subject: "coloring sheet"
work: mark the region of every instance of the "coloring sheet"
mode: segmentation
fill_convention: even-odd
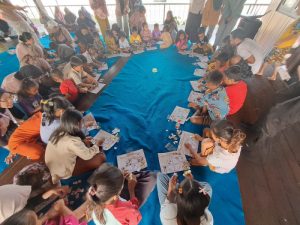
[[[94,138],[95,140],[99,140],[103,138],[104,140],[103,146],[103,150],[108,150],[114,146],[119,140],[120,138],[117,136],[111,134],[103,130],[100,130]]]
[[[105,63],[100,67],[97,69],[100,71],[108,70],[108,66],[107,63]]]
[[[199,104],[201,100],[202,97],[203,99],[203,94],[198,92],[192,91],[191,91],[189,96],[188,98],[188,102],[190,102],[194,103]]]
[[[139,149],[141,150],[134,151],[126,154],[120,155],[117,156],[117,159],[118,167],[121,171],[125,171],[131,173],[137,171],[139,171],[147,167],[147,163],[143,149]]]
[[[179,51],[179,54],[183,55],[187,55],[192,54],[192,51],[190,50],[186,50],[182,51]]]
[[[195,69],[194,74],[196,76],[200,76],[201,77],[205,76],[206,71],[202,69]]]
[[[180,137],[180,140],[177,151],[189,156],[191,156],[191,154],[189,150],[185,147],[185,143],[187,143],[191,144],[193,150],[196,152],[198,151],[199,141],[197,141],[194,137],[195,134],[186,131],[182,131],[182,133]]]
[[[104,88],[106,84],[102,83],[98,83],[98,86],[91,90],[88,90],[88,92],[95,94],[99,93],[99,91],[100,91]]]
[[[164,43],[163,41],[160,41],[156,42],[156,44],[160,45]]]
[[[85,126],[89,132],[90,131],[96,129],[100,128],[99,127],[92,113],[90,113],[86,114],[83,118],[83,119]]]
[[[157,50],[157,47],[147,47],[146,50],[148,51]]]
[[[106,58],[112,58],[119,57],[121,55],[119,54],[111,54],[106,56],[108,57]]]
[[[208,56],[206,56],[202,55],[198,57],[201,62],[207,63],[209,60]]]
[[[101,73],[96,73],[94,78],[97,82],[100,78],[101,76]]]
[[[177,151],[173,151],[175,152],[162,153],[158,153],[159,162],[160,164],[161,172],[165,174],[178,172],[179,171],[189,170],[190,168],[188,161],[186,159],[185,155]]]
[[[200,87],[200,83],[197,81],[190,81],[190,83],[194,91],[197,91],[200,92],[204,90]]]
[[[169,118],[170,120],[175,121],[175,122],[180,124],[184,124],[187,119],[188,115],[190,111],[190,109],[183,108],[178,106],[177,105]]]
[[[120,53],[120,56],[123,57],[127,57],[131,56],[131,53]]]
[[[144,50],[136,50],[138,51],[133,51],[133,54],[140,54],[144,52]]]
[[[205,62],[197,62],[197,65],[201,67],[202,69],[206,69],[208,66],[209,65]]]

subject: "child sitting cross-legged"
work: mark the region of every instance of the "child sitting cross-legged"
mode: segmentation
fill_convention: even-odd
[[[73,80],[71,79],[64,79],[63,73],[59,70],[57,69],[53,69],[50,75],[52,79],[56,82],[60,84],[60,87],[59,87],[61,94],[63,94],[70,102],[74,103],[76,101],[79,92],[83,93],[87,93],[85,89],[78,89]]]
[[[163,29],[163,33],[161,35],[161,39],[163,43],[160,46],[161,49],[169,48],[173,43],[173,40],[170,33],[170,29],[169,25],[165,25]]]
[[[106,32],[105,41],[107,48],[108,55],[109,54],[114,54],[118,53],[118,46],[113,35],[113,34],[111,30],[107,30]]]
[[[66,179],[72,176],[76,176],[95,169],[99,167],[106,159],[101,147],[103,140],[97,140],[95,145],[91,137],[86,137],[82,131],[83,123],[83,116],[78,110],[68,109],[62,114],[60,125],[51,136],[47,145],[45,155],[45,162],[51,173],[53,183],[57,184],[60,179]]]
[[[130,43],[133,49],[133,51],[135,51],[143,49],[142,41],[141,37],[138,33],[138,31],[136,27],[133,27],[132,29],[132,33],[130,37]]]
[[[233,169],[234,169],[238,161],[241,152],[242,144],[246,137],[246,135],[240,130],[235,128],[231,122],[227,120],[215,120],[211,125],[211,129],[205,129],[204,133],[204,137],[197,135],[194,138],[201,142],[201,152],[200,154],[192,148],[189,143],[185,144],[185,145],[190,151],[192,155],[193,159],[190,161],[191,165],[200,166],[208,166],[213,171],[217,173],[229,173]]]
[[[183,51],[187,49],[188,45],[188,38],[186,33],[182,30],[180,30],[177,35],[176,42],[176,46],[178,50],[179,51]]]
[[[69,79],[73,80],[73,81],[79,90],[80,88],[81,92],[84,88],[87,92],[88,89],[92,89],[97,86],[97,81],[90,75],[83,70],[84,63],[83,62],[79,57],[75,56],[73,56],[70,61],[63,69],[64,79]]]
[[[205,29],[204,27],[200,27],[198,31],[198,40],[195,45],[194,45],[192,49],[194,53],[200,54],[209,55],[213,52],[213,50],[212,46],[208,43],[208,39],[205,35]]]
[[[143,23],[142,27],[141,36],[144,44],[149,47],[153,45],[152,36],[152,34],[147,23],[145,23],[147,22]]]
[[[86,50],[82,55],[84,55],[85,56],[87,60],[87,64],[91,66],[93,68],[98,68],[102,66],[102,63],[99,61],[98,60],[99,55],[98,54],[96,48],[95,49],[94,45],[88,44]]]
[[[152,32],[152,39],[157,42],[158,41],[160,41],[161,32],[159,28],[159,24],[157,23],[155,23],[154,26],[154,28]]]
[[[18,93],[18,102],[19,104],[27,115],[28,116],[30,116],[36,112],[40,111],[40,102],[42,99],[41,95],[39,93],[39,84],[34,80],[30,78],[26,78],[22,81],[20,89]]]
[[[126,36],[125,32],[121,31],[119,35],[120,35],[119,42],[119,47],[121,52],[125,53],[129,53],[131,50],[130,45],[126,37]]]
[[[197,110],[195,114],[190,118],[191,122],[195,124],[208,125],[210,124],[212,120],[222,119],[226,117],[229,111],[229,106],[228,97],[226,93],[225,89],[222,85],[223,77],[222,73],[216,70],[217,71],[210,72],[205,79],[206,81],[206,85],[207,89],[203,95],[202,99],[199,99],[199,103],[190,103],[189,106]]]
[[[192,173],[185,173],[185,179],[178,184],[178,175],[174,174],[170,179],[169,175],[158,173],[157,186],[158,196],[161,208],[160,211],[160,217],[162,225],[179,225],[183,224],[206,225],[213,225],[213,218],[211,213],[208,208],[212,195],[212,188],[208,183],[204,182],[200,182],[194,179]]]

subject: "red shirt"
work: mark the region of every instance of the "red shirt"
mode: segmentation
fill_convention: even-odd
[[[247,94],[247,85],[244,81],[240,81],[236,84],[232,85],[226,87],[225,89],[229,100],[229,104],[230,110],[228,115],[231,115],[237,113],[242,107],[245,101]]]
[[[107,205],[106,207],[113,215],[122,225],[138,225],[142,218],[140,211],[139,213],[139,203],[137,198],[134,198],[128,201],[122,201],[119,199],[113,204]]]
[[[78,89],[75,84],[71,79],[67,79],[62,82],[60,86],[60,90],[63,95],[69,94],[68,100],[71,102],[73,102],[77,99],[78,95]]]

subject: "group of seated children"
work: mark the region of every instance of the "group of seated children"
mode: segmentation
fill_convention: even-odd
[[[171,178],[165,175],[147,171],[128,173],[106,163],[106,157],[102,149],[103,140],[95,140],[84,132],[85,125],[82,112],[77,111],[73,105],[80,93],[84,93],[98,85],[93,73],[93,68],[101,67],[100,59],[103,55],[103,46],[98,51],[92,36],[87,35],[89,30],[83,27],[78,38],[82,55],[76,55],[72,47],[61,43],[52,43],[51,48],[56,51],[55,56],[59,58],[50,74],[50,78],[56,85],[50,87],[49,94],[40,95],[41,86],[45,87],[45,72],[33,65],[26,65],[18,72],[9,76],[3,84],[0,94],[1,143],[6,142],[10,153],[6,160],[11,163],[17,154],[42,163],[48,175],[46,179],[38,169],[24,168],[18,175],[15,184],[0,186],[0,223],[4,225],[18,224],[23,225],[52,224],[86,224],[87,220],[92,220],[97,224],[139,224],[142,218],[139,208],[144,204],[156,183],[161,207],[160,218],[163,225],[172,224],[198,224],[213,225],[213,217],[208,208],[212,194],[209,184],[196,181],[190,171],[184,174],[184,179],[179,183],[178,175],[174,174]],[[197,103],[190,103],[189,106],[197,110],[190,120],[193,124],[210,125],[210,129],[204,129],[203,137],[195,134],[195,139],[201,142],[201,149],[200,153],[189,144],[184,145],[190,150],[192,157],[190,162],[192,166],[207,166],[216,173],[229,173],[237,164],[241,151],[242,144],[246,137],[244,133],[225,118],[236,113],[241,109],[246,98],[247,86],[243,79],[247,77],[252,68],[242,56],[236,55],[225,39],[224,44],[214,56],[207,75],[198,82],[202,96]],[[149,47],[161,40],[160,48],[167,48],[174,43],[167,24],[161,33],[157,23],[152,33],[147,24],[143,22],[141,31],[132,26],[129,43],[124,32],[114,25],[112,30],[106,33],[105,40],[109,53],[113,54],[119,52],[127,53]],[[63,199],[68,193],[67,188],[59,186],[61,181],[87,172],[94,171],[88,181],[90,186],[85,192],[87,199],[75,212],[69,209],[62,200],[58,200],[44,216],[36,215],[36,205],[26,205],[34,195],[42,196],[42,202],[54,194]],[[213,51],[204,34],[205,30],[200,28],[198,34],[199,41],[190,49],[196,54],[211,55]],[[175,44],[179,52],[188,49],[188,37],[184,31],[179,31]],[[30,118],[24,121],[24,117],[18,115],[14,100],[18,96],[18,107]],[[51,184],[48,188],[43,187],[45,181]],[[12,88],[14,80],[17,85]],[[57,95],[53,95],[56,89]],[[30,165],[36,167],[36,163]]]

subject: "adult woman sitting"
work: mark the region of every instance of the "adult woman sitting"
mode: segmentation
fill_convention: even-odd
[[[73,48],[74,44],[73,40],[68,30],[62,26],[57,24],[53,24],[55,23],[51,24],[50,23],[50,27],[49,25],[48,28],[50,35],[50,39],[54,42],[58,44],[66,44],[71,47]]]
[[[10,163],[13,159],[16,154],[24,156],[32,160],[41,160],[43,157],[45,148],[45,144],[47,143],[50,136],[53,132],[59,125],[59,120],[62,114],[67,108],[72,107],[72,105],[65,98],[58,96],[45,101],[41,102],[41,112],[37,112],[31,117],[20,125],[12,134],[9,140],[8,145],[9,150],[10,154],[7,158],[7,162]]]
[[[21,67],[25,65],[32,65],[36,66],[45,72],[50,70],[51,68],[49,64],[44,58],[43,50],[34,40],[31,33],[27,32],[23,32],[19,37],[20,42],[19,43],[16,47],[16,54],[19,61]]]

